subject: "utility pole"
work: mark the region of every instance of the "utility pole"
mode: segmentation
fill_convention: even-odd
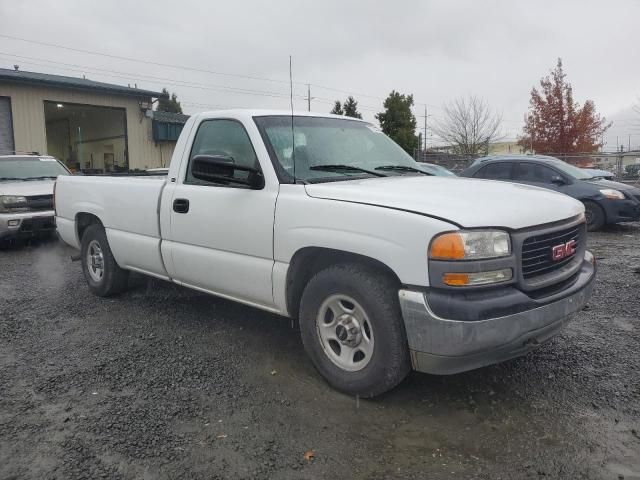
[[[424,150],[426,155],[427,147],[427,120],[428,116],[427,111],[427,107],[425,104],[424,121]]]
[[[527,124],[529,119],[531,119],[532,127],[530,134],[530,148],[531,154],[534,154],[533,144],[534,142],[535,122],[535,117],[527,117]]]
[[[618,179],[621,179],[623,175],[623,156],[624,146],[620,145],[618,157],[617,162],[617,171]]]
[[[307,98],[308,108],[309,113],[311,110],[311,97],[310,88],[310,84],[307,84],[308,90]]]

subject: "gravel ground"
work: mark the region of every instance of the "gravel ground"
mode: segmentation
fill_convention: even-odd
[[[590,243],[599,260],[599,276],[590,307],[576,316],[563,333],[524,358],[458,375],[442,377],[413,373],[399,388],[377,399],[362,401],[332,391],[317,374],[304,354],[298,334],[286,319],[155,280],[134,277],[131,290],[119,298],[105,300],[92,296],[85,286],[79,263],[70,262],[71,250],[55,242],[23,246],[0,252],[0,479],[150,478],[176,479],[257,478],[296,479],[319,478],[447,478],[508,479],[531,478],[640,479],[640,224],[629,224],[591,235]]]

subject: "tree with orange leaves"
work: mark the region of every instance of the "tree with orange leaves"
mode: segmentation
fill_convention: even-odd
[[[612,125],[596,112],[594,102],[588,99],[582,107],[573,99],[572,86],[566,81],[560,57],[556,66],[549,76],[543,77],[540,82],[540,89],[532,88],[529,110],[525,117],[525,124],[522,135],[519,139],[518,143],[527,150],[542,154],[592,153],[596,151],[603,145],[602,140],[603,134]]]

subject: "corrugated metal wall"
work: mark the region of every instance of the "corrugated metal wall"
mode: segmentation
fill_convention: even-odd
[[[47,154],[44,101],[125,108],[127,126],[129,157],[129,165],[131,169],[143,169],[167,166],[175,144],[165,142],[157,144],[152,139],[152,120],[144,116],[141,111],[137,99],[118,95],[110,95],[56,88],[49,88],[2,82],[0,86],[0,96],[11,97],[15,149],[19,151],[36,151]]]

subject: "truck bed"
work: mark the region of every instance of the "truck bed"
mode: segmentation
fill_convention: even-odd
[[[166,274],[160,252],[160,233],[159,210],[160,195],[166,181],[166,177],[160,176],[67,176],[58,178],[56,187],[57,227],[60,234],[66,242],[80,248],[79,238],[75,229],[75,222],[78,212],[94,215],[100,219],[105,229],[111,249],[121,266],[164,278]]]

